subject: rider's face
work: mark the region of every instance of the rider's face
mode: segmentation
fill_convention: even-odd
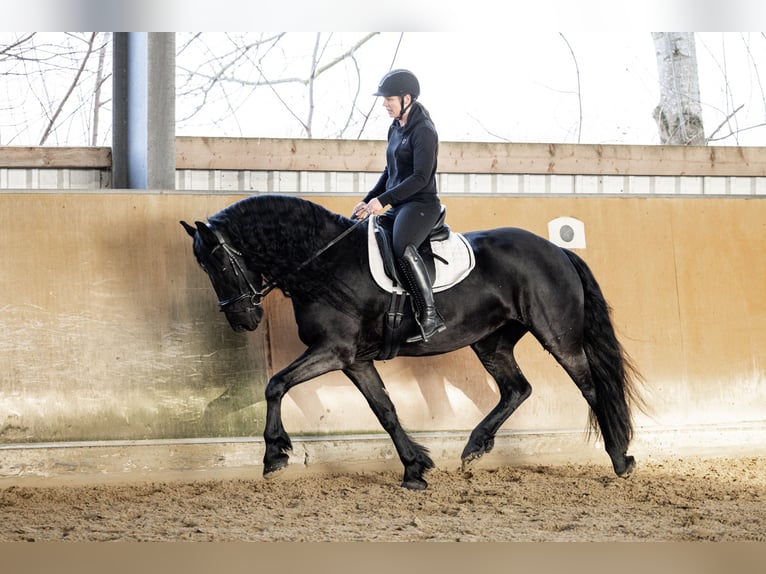
[[[403,98],[396,96],[388,96],[383,99],[383,106],[387,111],[390,117],[394,118],[400,115],[402,108],[402,98],[405,106],[407,106],[411,100],[411,96],[407,93]]]

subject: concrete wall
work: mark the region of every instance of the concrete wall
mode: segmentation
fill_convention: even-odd
[[[619,336],[646,378],[645,396],[652,413],[638,416],[638,424],[647,428],[691,427],[709,424],[740,424],[766,421],[766,350],[766,299],[762,294],[766,271],[760,263],[766,242],[765,203],[761,200],[682,198],[603,198],[583,197],[485,198],[447,197],[448,219],[456,231],[508,225],[521,226],[547,237],[549,220],[568,215],[584,222],[587,249],[580,250],[596,274],[613,308]],[[404,418],[415,429],[471,428],[496,400],[494,388],[469,349],[441,357],[422,359],[395,359],[380,367]],[[582,429],[586,410],[581,398],[565,374],[529,336],[522,343],[519,354],[521,365],[534,387],[533,394],[505,426],[510,430]],[[339,377],[329,375],[301,389],[308,395],[313,389],[326,400],[322,426],[312,425],[315,410],[307,417],[295,416],[306,431],[331,428],[340,430],[354,413],[366,412],[362,402],[350,399],[354,389],[347,389]],[[302,348],[285,318],[272,335],[272,356],[275,363],[284,364]],[[338,414],[340,401],[336,397],[348,395],[349,406]],[[280,317],[287,317],[287,309],[278,310]],[[368,418],[364,428],[371,428],[374,422]]]
[[[242,194],[118,193],[4,193],[0,198],[0,243],[3,260],[0,285],[0,444],[60,441],[259,436],[263,421],[262,391],[269,374],[285,365],[301,351],[287,301],[278,292],[267,297],[267,324],[253,334],[234,334],[218,312],[207,279],[193,260],[189,240],[177,220],[203,218],[240,198]],[[592,267],[612,305],[618,334],[646,377],[646,397],[653,414],[637,419],[644,432],[712,424],[727,425],[759,424],[766,420],[766,299],[762,296],[766,270],[761,263],[766,236],[766,203],[759,198],[526,196],[518,197],[473,197],[445,196],[449,224],[458,232],[514,224],[547,236],[549,221],[564,215],[583,221],[587,248],[580,251]],[[495,389],[469,350],[427,359],[394,359],[379,367],[406,426],[413,430],[471,429],[496,400]],[[380,431],[377,423],[352,385],[337,375],[328,375],[292,390],[285,403],[285,425],[291,433],[317,434]],[[554,431],[585,428],[586,408],[574,385],[533,340],[524,340],[518,356],[535,390],[505,429]],[[311,199],[346,214],[358,197],[315,195]]]
[[[105,193],[101,194],[8,194],[1,196],[0,233],[4,261],[0,291],[2,329],[0,361],[0,439],[5,442],[174,437],[244,433],[240,420],[246,413],[226,417],[204,416],[207,407],[227,403],[214,401],[229,388],[262,382],[264,376],[263,331],[250,337],[235,335],[221,322],[205,280],[190,255],[189,246],[177,219],[213,213],[230,198]]]

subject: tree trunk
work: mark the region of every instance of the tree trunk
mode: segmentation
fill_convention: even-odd
[[[700,99],[698,69],[694,34],[685,32],[668,32],[666,33],[652,33],[659,75],[660,91],[660,101],[653,114],[657,123],[662,144],[679,145],[705,145],[705,140]]]

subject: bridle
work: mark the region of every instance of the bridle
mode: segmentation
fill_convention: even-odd
[[[249,300],[250,306],[244,310],[262,309],[262,300],[276,287],[276,283],[272,280],[267,281],[265,285],[260,290],[255,287],[250,280],[247,275],[245,267],[241,260],[243,254],[229,245],[218,230],[212,230],[218,239],[218,245],[211,250],[211,254],[221,248],[228,258],[229,262],[237,277],[241,275],[245,282],[247,290],[238,295],[225,300],[219,300],[218,304],[220,311],[225,312],[233,305],[242,301]]]
[[[218,239],[218,244],[211,251],[211,255],[218,249],[222,249],[226,255],[237,278],[241,274],[245,282],[247,289],[240,294],[225,300],[218,300],[219,311],[225,312],[233,305],[242,301],[249,300],[250,306],[244,310],[262,309],[262,301],[272,290],[278,286],[276,282],[270,279],[258,291],[247,276],[246,269],[241,260],[243,254],[229,245],[218,230],[211,229]],[[343,239],[366,219],[358,219],[354,224],[344,231],[302,263],[296,269],[297,273],[312,261]]]

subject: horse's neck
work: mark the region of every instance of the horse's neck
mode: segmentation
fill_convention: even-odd
[[[309,267],[311,262],[323,254],[323,250],[335,240],[343,231],[342,227],[331,224],[324,226],[316,236],[309,239],[300,235],[307,233],[299,222],[286,224],[296,233],[287,234],[283,237],[272,237],[265,246],[251,241],[247,249],[257,254],[268,253],[268,257],[273,263],[277,263],[279,270],[290,273],[303,266]],[[242,238],[247,238],[246,231]]]

